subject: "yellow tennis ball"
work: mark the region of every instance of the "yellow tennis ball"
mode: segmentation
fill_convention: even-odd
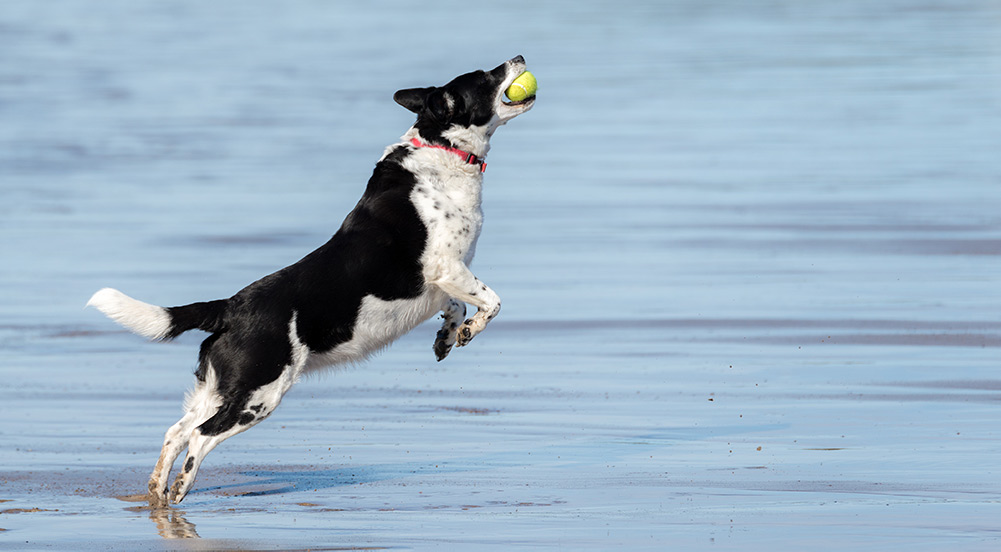
[[[535,95],[537,91],[538,87],[537,81],[534,75],[530,71],[525,71],[518,77],[514,81],[506,90],[506,94],[508,98],[516,102],[524,100]]]

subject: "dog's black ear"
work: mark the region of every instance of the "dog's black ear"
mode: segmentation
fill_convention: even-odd
[[[436,90],[436,87],[428,87],[426,88],[416,88],[399,90],[394,95],[394,99],[398,104],[415,113],[420,113],[425,106],[427,98],[432,92]]]

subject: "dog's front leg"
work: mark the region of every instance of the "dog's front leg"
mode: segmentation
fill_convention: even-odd
[[[438,331],[434,345],[434,351],[439,362],[445,358],[449,353],[456,341],[459,327],[465,317],[466,311],[466,307],[464,303],[455,299],[450,298],[443,310],[442,318],[444,319],[441,329]]]
[[[475,277],[465,264],[457,260],[438,263],[427,277],[428,282],[437,286],[455,300],[471,304],[477,307],[477,313],[462,323],[457,329],[455,342],[456,346],[462,347],[469,343],[499,312],[501,304],[499,296],[485,284]]]

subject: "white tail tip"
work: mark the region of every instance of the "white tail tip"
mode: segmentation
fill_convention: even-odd
[[[95,293],[87,303],[87,306],[93,306],[119,324],[140,335],[152,339],[162,339],[168,335],[172,324],[171,317],[165,308],[138,301],[112,288],[104,288]]]

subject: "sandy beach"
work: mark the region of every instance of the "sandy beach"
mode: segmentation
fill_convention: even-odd
[[[384,9],[302,0],[276,7],[238,2],[14,2],[0,8],[0,508],[0,550],[996,550],[1001,544],[1001,375],[1001,157],[1001,49],[998,7],[980,3],[842,2],[828,4],[667,2],[547,4],[516,2],[493,6],[391,4]],[[503,299],[504,309],[476,341],[438,364],[432,351],[436,323],[425,324],[365,364],[309,378],[292,389],[271,419],[221,445],[205,460],[192,493],[176,508],[151,510],[139,501],[166,429],[179,416],[203,334],[152,345],[83,306],[94,291],[108,285],[153,304],[174,305],[229,296],[253,280],[295,261],[328,239],[357,200],[377,158],[413,121],[391,98],[399,88],[428,85],[523,54],[541,86],[535,109],[497,131],[485,179],[485,223],[474,268]]]

